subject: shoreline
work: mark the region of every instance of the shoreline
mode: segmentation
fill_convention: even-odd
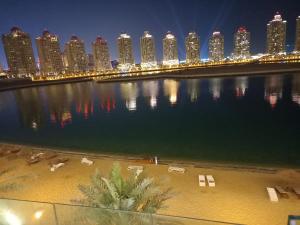
[[[248,76],[252,76],[274,74],[300,72],[300,63],[296,62],[278,62],[274,63],[262,63],[248,64],[226,65],[217,65],[209,67],[176,68],[167,70],[162,70],[157,73],[153,75],[138,75],[138,72],[133,72],[137,75],[128,76],[129,73],[124,77],[111,78],[109,74],[105,75],[93,75],[85,76],[74,78],[64,78],[59,80],[37,81],[33,81],[29,79],[0,80],[0,92],[24,88],[37,87],[41,86],[56,85],[71,83],[83,82],[90,81],[94,80],[99,83],[114,82],[139,81],[140,80],[167,79],[191,79],[204,78],[227,77]]]
[[[242,171],[262,173],[275,173],[281,170],[292,169],[300,173],[300,167],[277,166],[275,165],[245,164],[232,163],[196,160],[182,159],[180,160],[176,158],[164,158],[158,160],[158,165],[168,165],[166,166],[175,165],[185,167],[201,168],[212,169],[237,170]],[[120,154],[106,153],[95,153],[81,150],[75,151],[68,148],[63,148],[47,147],[32,145],[11,143],[7,142],[0,142],[0,146],[5,146],[25,148],[30,148],[31,150],[43,152],[54,152],[60,154],[75,156],[87,156],[92,159],[107,159],[119,161],[125,161],[140,162],[144,163],[148,158],[143,157],[140,155]],[[148,163],[154,165],[154,163]]]

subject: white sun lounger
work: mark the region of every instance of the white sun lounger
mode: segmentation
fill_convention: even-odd
[[[89,166],[93,165],[94,162],[93,161],[88,159],[85,157],[83,157],[81,161],[81,164],[87,164]]]
[[[169,172],[174,172],[185,173],[185,168],[177,167],[173,166],[169,166],[168,171]]]
[[[51,172],[53,172],[59,168],[65,165],[65,163],[57,163],[59,164],[54,164],[50,169]]]
[[[206,177],[208,184],[209,187],[215,187],[216,186],[215,181],[212,175],[206,175]]]
[[[206,185],[205,176],[203,175],[199,175],[199,186],[201,187],[205,187]]]
[[[273,188],[267,187],[267,191],[271,202],[278,202],[278,197],[275,189]]]
[[[128,166],[128,170],[139,170],[143,171],[143,166]]]
[[[45,154],[46,153],[41,153],[43,152],[39,153],[38,153],[31,156],[30,158],[33,160],[38,158]]]

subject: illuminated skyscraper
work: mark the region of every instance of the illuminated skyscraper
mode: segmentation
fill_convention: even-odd
[[[296,37],[295,46],[295,50],[296,52],[300,52],[300,17],[299,15],[296,21]]]
[[[41,74],[46,75],[55,75],[61,73],[63,70],[63,65],[59,43],[58,37],[56,35],[52,34],[48,31],[44,31],[41,37],[36,38],[36,41],[39,59],[40,66],[40,70]]]
[[[234,36],[234,52],[233,54],[234,58],[239,59],[245,59],[250,58],[250,34],[246,29],[245,27],[240,27]]]
[[[2,35],[2,39],[6,56],[9,69],[9,74],[18,76],[31,75],[35,75],[36,71],[36,67],[35,60],[33,52],[31,40],[29,34],[25,33],[21,29],[17,27],[13,27],[10,33]]]
[[[283,21],[281,16],[278,12],[274,17],[274,19],[267,24],[267,53],[273,55],[281,54],[286,52],[286,21]]]
[[[66,54],[68,69],[71,72],[83,72],[87,70],[87,60],[85,51],[84,42],[81,40],[76,36],[72,36],[69,42],[67,42],[65,46],[65,50],[64,54]]]
[[[214,32],[212,36],[209,41],[209,60],[214,61],[222,61],[224,58],[224,39],[223,35],[219,32]]]
[[[103,71],[112,69],[112,66],[110,60],[110,55],[108,45],[106,40],[105,40],[101,37],[97,37],[95,41],[92,44],[93,53],[94,57],[95,65],[95,70],[99,72],[99,71]]]
[[[145,31],[143,35],[140,39],[141,57],[141,67],[144,68],[149,68],[157,66],[156,58],[155,53],[155,45],[153,36],[147,31]]]
[[[186,38],[185,38],[186,56],[186,63],[190,64],[194,64],[199,62],[200,60],[200,42],[199,38],[195,32],[190,32]]]
[[[177,41],[174,35],[169,31],[166,35],[163,40],[163,65],[167,65],[169,66],[174,65],[178,65],[179,64],[178,53],[177,45]]]
[[[90,71],[94,71],[95,69],[95,62],[93,54],[87,54],[86,58],[87,56],[87,70]]]
[[[130,70],[133,66],[134,68],[134,61],[133,50],[132,41],[131,37],[127,34],[125,33],[123,33],[118,37],[117,42],[119,57],[119,65],[118,67],[122,70]]]

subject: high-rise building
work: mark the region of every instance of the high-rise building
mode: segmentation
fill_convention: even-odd
[[[10,33],[2,35],[2,39],[7,60],[9,70],[9,74],[21,77],[22,76],[31,75],[35,75],[36,71],[36,67],[35,60],[33,52],[31,40],[29,34],[25,33],[21,29],[17,27],[13,27]]]
[[[111,70],[112,68],[111,62],[110,59],[110,55],[107,41],[105,40],[101,37],[97,37],[95,41],[92,44],[92,48],[94,57],[95,65],[95,70],[99,72],[100,71]]]
[[[239,59],[245,59],[250,58],[250,32],[247,31],[245,27],[240,27],[237,31],[234,36],[234,52],[233,54],[234,58]]]
[[[87,57],[87,70],[90,71],[94,71],[95,69],[95,62],[93,54],[88,53],[86,57]]]
[[[218,32],[213,32],[213,34],[209,41],[209,60],[212,61],[222,61],[224,58],[224,39],[223,35],[220,32],[216,31]]]
[[[72,36],[70,40],[70,41],[65,44],[65,51],[64,53],[67,59],[68,71],[73,72],[83,72],[87,70],[87,60],[85,51],[84,42],[77,37],[78,36]]]
[[[300,17],[299,15],[296,21],[296,37],[295,46],[295,50],[296,52],[300,52]]]
[[[141,67],[144,68],[151,68],[157,66],[155,51],[155,45],[153,36],[147,31],[145,31],[143,35],[140,39],[141,57]]]
[[[199,62],[200,60],[200,40],[196,33],[191,31],[185,39],[186,55],[186,63],[190,64],[194,64]]]
[[[42,35],[42,36],[36,38],[36,42],[37,46],[39,61],[41,74],[46,75],[55,75],[60,74],[63,70],[63,64],[61,56],[61,52],[58,38],[56,35],[52,34],[48,31],[44,31]]]
[[[275,55],[285,53],[286,51],[286,21],[284,21],[279,13],[277,13],[274,17],[274,19],[270,21],[267,25],[267,53],[271,55]]]
[[[118,67],[122,70],[130,70],[133,66],[134,68],[134,63],[133,48],[131,36],[125,33],[123,33],[118,37],[117,42],[119,57],[119,65]]]
[[[62,52],[61,56],[63,63],[63,67],[65,71],[69,71],[69,66],[68,61],[66,48],[63,53]]]
[[[177,65],[179,64],[178,53],[177,45],[177,41],[174,35],[169,31],[168,31],[163,40],[163,65],[171,66],[172,65]]]

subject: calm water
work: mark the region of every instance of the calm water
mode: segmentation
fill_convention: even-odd
[[[164,158],[179,158],[219,162],[256,164],[300,166],[300,74],[259,77],[242,77],[225,79],[217,78],[208,79],[143,81],[127,83],[114,83],[100,84],[92,82],[70,84],[24,89],[0,93],[0,140],[21,143],[64,148],[70,148],[92,152],[126,154],[137,154],[147,156],[157,155]]]

